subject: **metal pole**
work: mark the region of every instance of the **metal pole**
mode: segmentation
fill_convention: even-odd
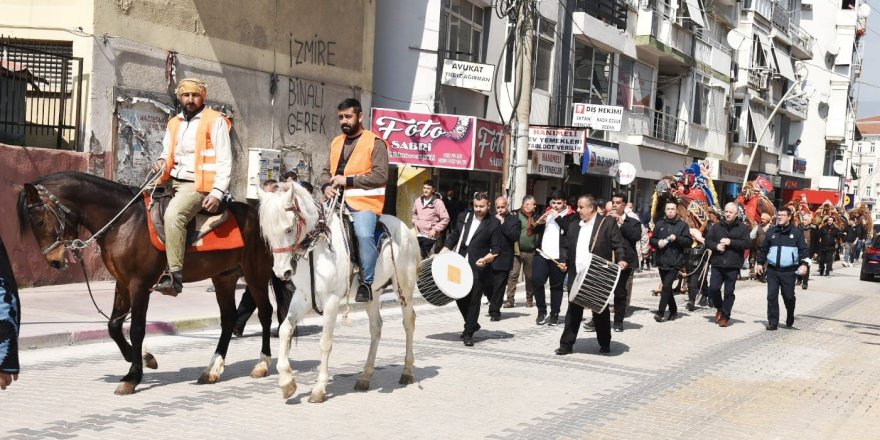
[[[528,137],[532,87],[532,63],[534,22],[532,0],[524,0],[520,3],[519,22],[521,36],[519,43],[523,49],[521,55],[517,62],[518,78],[521,84],[517,84],[520,90],[516,112],[516,120],[514,133],[515,141],[511,144],[515,149],[511,163],[512,168],[510,189],[512,206],[517,210],[526,192],[527,184],[528,149]]]
[[[760,133],[756,139],[756,142],[753,148],[747,167],[742,185],[744,188],[748,180],[751,167],[759,147],[760,147],[760,143],[773,118],[781,106],[783,102],[791,96],[789,96],[799,85],[796,81],[782,97],[776,105],[768,117]]]

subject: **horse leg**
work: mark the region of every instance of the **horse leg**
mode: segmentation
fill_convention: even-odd
[[[268,298],[268,291],[267,282],[261,277],[257,277],[249,276],[249,272],[245,271],[245,277],[249,291],[256,304],[258,317],[261,325],[261,350],[258,362],[251,371],[250,376],[253,378],[260,378],[268,376],[271,362],[270,335],[273,310]]]
[[[332,338],[337,318],[337,314],[340,298],[338,295],[332,295],[325,301],[323,329],[320,345],[321,349],[321,363],[319,367],[319,373],[316,385],[313,389],[309,398],[309,402],[314,403],[324,403],[326,396],[326,386],[329,379],[328,368],[329,358],[332,347]]]
[[[365,362],[363,371],[357,381],[354,388],[359,391],[365,391],[369,390],[370,381],[374,372],[375,360],[379,342],[381,338],[382,324],[382,318],[379,312],[380,299],[377,292],[366,306],[366,311],[369,318],[369,322],[371,341],[368,356]]]
[[[413,375],[414,361],[413,344],[416,316],[412,299],[412,289],[410,288],[407,293],[404,290],[403,294],[405,301],[402,305],[403,324],[406,336],[406,351],[404,369],[399,380],[399,384],[404,385],[408,385],[414,383],[414,373]]]
[[[303,318],[309,309],[309,302],[302,293],[297,292],[292,299],[286,319],[281,323],[279,331],[279,354],[276,366],[279,376],[278,383],[282,390],[283,399],[288,399],[293,395],[297,388],[289,357],[291,342],[293,336],[295,324]]]
[[[134,393],[136,386],[141,383],[143,376],[143,360],[141,356],[133,355],[136,353],[142,353],[143,341],[145,336],[146,326],[146,316],[149,303],[149,293],[147,284],[140,285],[136,283],[132,283],[128,291],[133,292],[131,304],[132,311],[131,316],[130,339],[131,337],[131,366],[129,372],[121,380],[115,391],[116,395],[129,395]]]
[[[123,333],[124,316],[131,308],[129,294],[122,282],[117,281],[115,285],[115,292],[113,309],[108,324],[108,332],[111,338],[117,345],[126,361],[131,362],[132,355],[131,346],[126,339]]]
[[[227,352],[236,316],[236,312],[234,291],[238,278],[237,271],[231,271],[212,277],[215,288],[215,295],[220,311],[221,333],[216,350],[207,366],[198,379],[198,384],[213,384],[217,382],[224,371]]]

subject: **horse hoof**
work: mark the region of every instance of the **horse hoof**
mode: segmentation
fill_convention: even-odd
[[[209,373],[204,373],[199,377],[198,382],[198,384],[214,384],[219,380],[219,376],[215,374]]]
[[[288,399],[294,394],[297,388],[296,382],[292,381],[282,386],[281,387],[283,399],[287,400]]]
[[[150,353],[145,353],[143,357],[144,367],[148,368],[149,369],[157,369],[158,365],[156,360],[154,356]]]
[[[355,391],[368,391],[370,386],[370,380],[362,379],[358,379],[354,387]]]
[[[311,403],[323,403],[325,400],[325,394],[323,393],[313,392],[310,396],[308,400]]]
[[[114,394],[119,395],[130,395],[135,392],[136,384],[131,382],[121,382],[117,387]]]
[[[267,377],[269,374],[268,369],[264,366],[258,366],[254,368],[250,374],[250,377],[256,379]]]
[[[399,380],[399,384],[404,385],[409,385],[414,383],[414,378],[412,374],[405,374],[405,373],[401,375]]]

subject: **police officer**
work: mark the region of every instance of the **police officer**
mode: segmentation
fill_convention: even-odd
[[[766,278],[768,290],[767,298],[768,302],[767,312],[768,320],[766,329],[772,331],[777,329],[779,318],[778,296],[781,291],[787,312],[785,326],[791,328],[794,322],[795,300],[795,281],[797,274],[804,275],[810,263],[808,249],[802,229],[793,227],[790,222],[792,214],[786,207],[777,211],[777,224],[768,230],[758,254],[756,271],[758,275],[766,271]]]

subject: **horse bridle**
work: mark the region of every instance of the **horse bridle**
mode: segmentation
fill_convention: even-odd
[[[317,201],[315,202],[319,217],[315,229],[303,235],[306,225],[304,217],[297,197],[293,197],[293,204],[284,210],[293,212],[296,219],[296,234],[293,246],[277,248],[272,248],[272,253],[292,253],[295,260],[310,252],[317,244],[322,236],[329,236],[329,228],[326,224],[324,213]]]
[[[40,184],[37,184],[33,186],[37,189],[40,201],[28,204],[27,206],[28,210],[36,208],[46,208],[53,214],[57,222],[55,226],[56,238],[55,242],[40,251],[45,255],[51,252],[59,246],[63,245],[68,248],[72,247],[77,248],[76,243],[82,241],[78,239],[72,240],[64,240],[63,238],[67,225],[75,229],[77,225],[69,221],[67,216],[73,215],[72,210],[61,203],[57,197]]]

